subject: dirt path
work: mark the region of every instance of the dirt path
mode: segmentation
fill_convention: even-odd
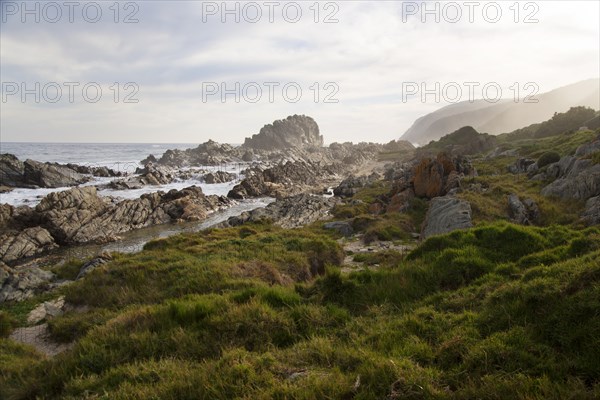
[[[51,340],[49,336],[48,326],[45,322],[44,324],[28,327],[23,327],[15,329],[11,334],[9,338],[17,342],[33,346],[40,352],[49,357],[52,357],[65,351],[71,348],[73,344],[67,344],[57,343]]]

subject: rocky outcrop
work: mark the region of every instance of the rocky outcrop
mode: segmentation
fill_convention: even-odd
[[[0,248],[0,260],[11,262],[21,258],[40,254],[54,248],[58,245],[68,245],[89,242],[97,242],[101,243],[118,239],[118,234],[132,230],[179,220],[203,220],[209,213],[229,207],[233,201],[221,196],[205,196],[200,188],[194,186],[180,190],[172,190],[166,193],[161,191],[143,195],[137,199],[124,200],[119,202],[109,197],[99,197],[95,187],[75,187],[66,191],[49,193],[34,210],[26,207],[30,212],[19,211],[16,217],[12,208],[7,210],[5,214],[9,215],[7,224]],[[17,230],[16,226],[20,226],[22,231]]]
[[[90,181],[89,175],[104,177],[113,177],[122,176],[123,174],[106,167],[83,166],[72,164],[44,163],[32,160],[27,160],[23,163],[15,156],[11,154],[2,154],[0,157],[0,186],[9,187],[13,187],[34,188],[38,187],[45,188],[54,188],[74,186],[83,183]]]
[[[515,222],[519,224],[525,225],[529,225],[535,223],[539,218],[540,213],[539,208],[534,200],[530,198],[521,201],[518,195],[512,193],[508,198],[508,202],[509,214],[510,218]]]
[[[582,144],[582,145],[578,147],[575,153],[575,157],[584,157],[600,151],[600,134],[599,136],[595,138],[595,139],[588,143]]]
[[[455,188],[459,187],[461,178],[467,175],[471,175],[475,173],[468,159],[460,156],[451,158],[446,153],[439,153],[436,159],[424,158],[418,163],[414,169],[414,175],[412,181],[415,196],[421,197],[432,198],[445,195]]]
[[[423,225],[421,236],[422,239],[435,235],[447,233],[459,229],[463,229],[472,227],[471,214],[471,206],[467,201],[461,200],[454,197],[446,196],[442,197],[437,197],[431,200]]]
[[[328,198],[307,194],[302,194],[275,201],[266,207],[243,213],[239,216],[229,218],[226,222],[220,225],[221,227],[232,226],[237,226],[245,223],[266,220],[272,221],[276,225],[285,228],[295,228],[303,226],[328,217],[331,209],[337,204],[338,200],[334,198]]]
[[[113,259],[110,253],[103,252],[98,256],[92,259],[87,262],[81,267],[79,272],[76,278],[78,280],[82,278],[89,273],[95,269],[99,266],[105,264]]]
[[[312,189],[317,185],[322,184],[329,179],[335,179],[337,175],[336,165],[322,167],[318,164],[299,161],[300,162],[289,162],[262,170],[256,168],[244,171],[246,178],[237,185],[228,193],[228,197],[235,199],[241,199],[253,197],[266,196],[281,198],[300,193]]]
[[[211,172],[207,174],[203,177],[204,182],[208,184],[214,184],[230,182],[236,179],[236,174],[230,173],[223,171],[217,171],[215,172]]]
[[[54,274],[49,271],[42,270],[36,264],[29,264],[13,268],[7,266],[0,261],[0,303],[7,301],[21,301],[56,286],[52,281],[54,280]]]
[[[369,176],[365,175],[357,177],[351,176],[343,180],[333,191],[335,196],[344,197],[351,197],[355,194],[361,189],[371,184],[380,178],[379,174],[374,173]]]
[[[11,262],[23,258],[34,256],[40,254],[58,247],[50,233],[46,229],[39,227],[35,227],[25,229],[17,233],[9,233],[0,235],[0,260],[7,262]]]
[[[24,167],[23,163],[15,156],[11,154],[0,154],[0,186],[13,187],[19,187],[24,185],[24,181],[23,177]]]
[[[137,176],[130,177],[126,179],[111,181],[107,187],[117,190],[139,189],[147,185],[153,185],[155,186],[172,183],[175,178],[175,173],[171,168],[149,162],[143,168],[136,170]]]
[[[236,162],[241,160],[240,150],[228,144],[221,144],[210,140],[194,148],[183,150],[176,149],[174,150],[167,150],[157,162],[160,164],[175,167],[199,166],[212,165],[217,165],[232,162]],[[153,156],[142,160],[142,165],[146,165],[148,162],[152,162],[157,159]]]
[[[265,125],[258,134],[246,139],[243,145],[244,148],[267,150],[271,151],[280,149],[310,147],[319,147],[323,146],[323,136],[320,135],[317,123],[310,117],[302,115],[292,115],[283,120],[277,120],[271,124]]]
[[[591,160],[587,159],[582,159],[576,160],[572,157],[564,157],[558,162],[547,167],[546,176],[555,176],[558,178],[541,190],[542,195],[556,197],[563,199],[567,199],[586,200],[592,197],[600,195],[600,164],[593,165]]]
[[[508,166],[508,171],[513,174],[517,174],[524,173],[528,172],[532,166],[536,165],[536,160],[531,159],[527,158],[519,158],[512,164]]]
[[[32,160],[27,160],[23,163],[24,167],[23,177],[25,184],[46,188],[54,188],[74,186],[89,181],[89,178],[67,167],[56,164],[43,163]]]
[[[600,225],[600,196],[596,196],[587,200],[585,206],[585,210],[582,216],[583,221],[589,226],[596,225]]]

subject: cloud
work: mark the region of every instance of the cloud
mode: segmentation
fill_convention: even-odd
[[[57,23],[21,21],[19,15],[6,15],[0,27],[1,82],[26,83],[27,87],[50,82],[96,82],[104,88],[101,101],[90,105],[79,92],[73,102],[35,103],[30,95],[24,103],[17,94],[2,102],[1,141],[180,142],[202,142],[210,138],[225,142],[239,143],[268,123],[294,113],[307,113],[317,120],[327,141],[388,141],[399,137],[416,118],[446,104],[421,103],[419,95],[402,102],[402,82],[425,82],[429,88],[437,82],[498,82],[505,90],[514,83],[536,82],[542,91],[599,75],[599,4],[595,2],[537,2],[538,10],[526,8],[526,2],[519,3],[518,24],[510,3],[501,3],[503,15],[498,23],[487,22],[478,9],[472,24],[466,20],[466,8],[459,23],[435,22],[433,16],[417,14],[403,18],[407,6],[420,6],[422,2],[320,2],[317,24],[314,3],[302,3],[302,16],[297,23],[287,22],[282,13],[285,1],[275,10],[273,23],[269,22],[267,3],[257,2],[263,14],[259,22],[234,22],[231,13],[223,24],[220,15],[202,15],[208,5],[220,7],[222,2],[135,2],[137,9],[121,6],[116,24],[110,2],[101,2],[102,19],[93,25],[76,12],[73,24],[63,18]],[[273,103],[264,92],[261,102],[235,101],[231,94],[223,104],[217,94],[204,103],[202,94],[205,82],[223,83],[229,88],[254,82],[263,87],[266,82],[278,82]],[[296,103],[287,102],[280,88],[293,81],[302,88],[302,98]],[[127,81],[138,84],[137,104],[122,103]],[[337,84],[336,103],[323,103],[323,99],[334,92],[323,88],[328,81]],[[139,22],[127,25],[121,21],[132,10]],[[534,10],[538,23],[526,24],[521,21]],[[114,103],[114,83],[119,88],[120,102]],[[340,22],[322,23],[328,15]],[[251,3],[241,1],[239,11]],[[436,2],[429,2],[427,7],[436,7]]]

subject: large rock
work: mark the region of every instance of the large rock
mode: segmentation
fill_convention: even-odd
[[[433,235],[437,235],[447,233],[459,229],[463,229],[472,227],[471,214],[471,209],[470,204],[466,201],[461,200],[454,197],[446,196],[432,199],[424,221],[421,236],[424,239]]]
[[[258,134],[246,139],[243,145],[244,148],[271,150],[312,146],[320,147],[323,146],[323,138],[319,132],[319,128],[316,122],[310,117],[302,115],[292,115],[283,120],[276,120],[273,124],[265,125]]]
[[[451,158],[445,153],[439,153],[435,159],[423,158],[415,167],[412,182],[415,195],[421,197],[432,198],[445,195],[455,188],[459,187],[461,178],[467,175],[471,175],[475,173],[468,158],[457,156]]]
[[[23,175],[24,170],[24,166],[22,162],[15,156],[11,154],[0,154],[0,186],[13,187],[19,187],[23,186],[24,182]]]
[[[34,227],[25,229],[18,233],[7,233],[0,236],[0,260],[7,263],[23,258],[38,255],[58,247],[53,238],[47,230],[40,227]]]
[[[109,183],[108,187],[118,190],[126,190],[142,188],[147,185],[152,185],[157,186],[171,183],[175,178],[175,172],[169,167],[162,165],[160,165],[149,162],[143,168],[136,170],[139,175],[120,180],[116,180]]]
[[[600,224],[600,196],[596,196],[587,200],[585,207],[585,210],[582,216],[584,221],[588,226]]]
[[[89,181],[89,178],[65,166],[56,164],[44,163],[28,159],[24,163],[23,180],[26,184],[33,185],[45,188],[54,188],[74,186]]]

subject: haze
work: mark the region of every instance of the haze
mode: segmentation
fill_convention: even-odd
[[[256,2],[263,15],[252,24],[257,14],[241,2],[237,16],[230,13],[222,23],[221,3],[164,1],[122,3],[117,16],[110,2],[100,2],[103,17],[94,24],[83,19],[81,7],[75,10],[70,23],[66,7],[56,24],[54,10],[40,10],[40,21],[18,9],[24,3],[3,1],[0,43],[2,94],[0,125],[2,141],[83,142],[176,142],[197,143],[212,139],[222,142],[239,143],[268,123],[292,114],[310,115],[318,122],[326,142],[365,141],[385,142],[399,138],[417,118],[450,103],[416,95],[403,98],[403,83],[414,82],[431,88],[451,82],[498,83],[504,97],[512,97],[515,82],[522,90],[527,81],[537,84],[540,93],[581,80],[597,77],[600,69],[599,2],[534,2],[536,9],[520,2],[518,16],[509,2],[499,2],[503,15],[495,24],[484,19],[481,10],[486,2],[474,11],[474,23],[469,22],[468,9],[458,1],[464,15],[456,24],[446,20],[455,16],[454,12],[436,22],[435,17],[407,7],[407,2],[340,2],[302,3],[302,16],[294,24],[295,9],[283,15],[284,1],[274,11],[270,23],[268,4]],[[102,86],[102,96],[95,104],[85,100],[80,89],[91,82]],[[34,94],[15,93],[15,87],[34,89],[36,82],[50,89],[37,103]],[[288,83],[303,90],[298,102],[287,101],[281,90]],[[235,90],[238,81],[240,102],[231,93],[222,102],[222,87]],[[56,84],[62,88],[62,99],[52,104],[47,97],[53,97]],[[77,83],[72,102],[64,83]],[[255,103],[257,85],[264,93]],[[139,22],[123,23],[129,14]],[[539,21],[525,24],[524,20],[535,11],[530,19]],[[270,100],[267,83],[275,88]],[[126,94],[138,103],[124,102]],[[481,91],[475,90],[475,98],[481,98]],[[327,95],[338,103],[324,101]],[[236,2],[226,4],[234,10]],[[319,23],[314,22],[317,8]],[[114,101],[117,87],[119,99]]]

